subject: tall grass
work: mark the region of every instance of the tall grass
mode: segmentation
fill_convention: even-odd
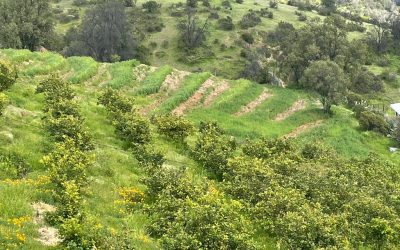
[[[158,110],[158,111],[163,112],[169,112],[171,111],[181,103],[185,101],[196,92],[199,88],[211,75],[210,73],[206,72],[204,73],[195,73],[190,75],[186,77],[180,89],[176,91],[173,95],[162,104]]]
[[[114,89],[119,89],[126,86],[131,86],[135,84],[136,80],[134,76],[132,71],[134,67],[138,66],[140,63],[136,60],[132,60],[128,61],[125,61],[112,64],[109,68],[112,78],[112,80],[108,82],[108,86]]]
[[[25,70],[21,71],[22,76],[23,75],[29,76],[40,75],[45,75],[53,73],[57,71],[61,71],[67,69],[68,65],[64,57],[63,58],[60,54],[48,52],[43,53],[37,52],[33,52],[31,57],[29,58],[34,60],[38,60],[38,63],[35,63],[25,69]]]
[[[168,75],[172,72],[173,68],[169,66],[166,66],[159,68],[154,72],[148,75],[141,84],[139,88],[137,89],[136,93],[139,95],[148,95],[153,94],[158,92],[163,83],[167,76]]]
[[[99,65],[93,58],[89,57],[68,57],[67,61],[73,71],[73,75],[68,79],[67,80],[74,84],[81,83],[91,78],[97,74]]]

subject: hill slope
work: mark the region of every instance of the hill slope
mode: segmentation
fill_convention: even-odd
[[[21,249],[42,249],[46,247],[36,239],[49,243],[49,230],[42,221],[38,220],[38,212],[32,203],[37,202],[52,203],[51,196],[47,193],[43,193],[41,188],[48,181],[47,172],[40,160],[47,153],[54,143],[44,129],[41,121],[43,116],[43,96],[34,93],[38,83],[55,73],[71,83],[87,127],[93,137],[95,146],[95,164],[90,170],[90,184],[85,206],[92,216],[101,219],[101,226],[121,231],[126,227],[134,231],[135,246],[140,249],[158,249],[157,243],[144,231],[148,218],[141,213],[126,213],[118,202],[120,188],[143,185],[138,181],[143,177],[143,171],[130,152],[115,134],[114,129],[103,107],[97,104],[102,91],[108,88],[118,89],[128,96],[135,96],[140,111],[149,117],[153,114],[172,112],[186,117],[197,124],[203,121],[216,121],[231,135],[235,136],[241,140],[263,136],[270,137],[293,137],[301,144],[308,142],[322,142],[335,148],[340,154],[350,157],[367,155],[372,152],[378,153],[387,159],[400,163],[398,154],[388,154],[387,149],[393,143],[388,139],[371,132],[361,132],[358,127],[358,123],[352,116],[351,112],[341,107],[334,108],[334,117],[327,117],[322,112],[316,96],[302,91],[260,85],[244,80],[230,81],[216,77],[209,73],[192,73],[176,70],[168,66],[155,68],[143,65],[136,61],[130,61],[111,64],[98,63],[89,58],[75,57],[66,59],[55,53],[34,53],[23,50],[0,50],[0,57],[15,62],[20,72],[20,77],[17,82],[7,93],[11,101],[0,121],[0,151],[17,154],[30,165],[29,175],[22,179],[9,179],[7,175],[0,175],[0,209],[3,221],[0,225],[0,235],[6,235],[11,245],[16,244]],[[188,166],[191,174],[200,180],[207,175],[206,171],[193,160],[188,152],[161,136],[157,136],[155,146],[166,155],[166,164],[175,167]],[[271,247],[274,242],[264,238],[257,243],[264,249]]]

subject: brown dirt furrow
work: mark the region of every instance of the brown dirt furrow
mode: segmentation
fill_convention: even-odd
[[[284,112],[277,115],[274,120],[277,121],[282,121],[286,119],[290,116],[297,112],[306,108],[307,102],[304,100],[299,100],[295,102],[289,109]]]
[[[143,64],[140,64],[140,65],[134,68],[133,69],[133,74],[138,82],[142,82],[146,77],[149,73],[153,72],[158,68],[154,67],[151,67],[147,65]]]
[[[244,106],[237,112],[235,114],[236,116],[240,116],[251,112],[253,111],[259,106],[266,100],[271,97],[272,97],[272,95],[268,90],[264,90],[256,99]]]
[[[222,82],[216,87],[206,98],[204,102],[204,106],[207,107],[211,105],[218,97],[220,95],[224,92],[228,90],[230,87],[229,83],[225,81]]]
[[[35,213],[34,216],[34,222],[40,226],[39,230],[38,228],[39,238],[38,237],[37,240],[46,246],[57,246],[60,242],[61,244],[62,240],[57,229],[53,227],[46,226],[45,223],[44,218],[46,214],[47,213],[56,211],[56,208],[53,206],[42,202],[32,203],[32,207]]]
[[[191,73],[184,71],[173,70],[173,72],[167,76],[160,88],[160,92],[168,92],[177,90],[180,86],[185,77]]]
[[[210,78],[204,82],[201,86],[189,99],[182,103],[176,108],[172,111],[172,114],[179,116],[183,115],[186,111],[191,109],[198,105],[204,96],[204,95],[208,89],[213,87],[215,86],[215,82],[213,78]]]
[[[324,120],[318,120],[316,121],[304,124],[298,127],[288,134],[285,135],[284,138],[294,138],[296,137],[300,134],[304,132],[313,128],[315,128],[321,125],[323,121]]]
[[[180,87],[185,77],[191,73],[184,71],[182,71],[174,70],[171,74],[167,76],[162,85],[160,89],[159,93],[150,96],[151,99],[155,99],[155,101],[141,109],[141,114],[146,115],[151,111],[155,109],[160,106],[162,102],[166,100],[170,95]]]

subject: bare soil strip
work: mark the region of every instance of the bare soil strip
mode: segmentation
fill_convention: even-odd
[[[313,128],[315,128],[321,125],[323,121],[324,120],[317,120],[317,121],[304,124],[298,127],[288,134],[283,137],[286,138],[294,138],[298,136],[300,134],[304,132]]]
[[[153,72],[158,68],[154,67],[151,67],[147,65],[143,64],[141,64],[138,66],[133,68],[133,74],[138,82],[142,82],[146,77],[149,73]]]
[[[201,86],[189,99],[182,103],[176,108],[172,111],[172,114],[179,116],[183,115],[186,111],[193,108],[199,104],[208,89],[213,87],[215,86],[215,82],[213,78],[211,77],[202,84]]]
[[[166,92],[166,93],[177,90],[180,86],[185,77],[190,74],[190,72],[184,71],[173,70],[173,72],[167,76],[160,88],[160,92]]]
[[[268,90],[264,90],[256,99],[244,106],[237,112],[235,114],[236,116],[240,116],[251,112],[253,111],[259,106],[266,100],[271,97],[272,97],[272,95]]]
[[[225,81],[224,81],[214,89],[207,97],[204,102],[204,106],[207,107],[209,107],[218,97],[220,95],[224,92],[228,90],[230,87],[230,85]]]
[[[282,113],[278,114],[274,120],[277,121],[282,121],[286,119],[293,114],[297,112],[306,108],[307,102],[304,100],[299,100],[295,102],[289,109]]]
[[[35,212],[34,217],[34,222],[40,226],[38,230],[39,234],[39,238],[37,240],[46,246],[57,246],[60,242],[61,244],[62,240],[59,235],[58,229],[57,229],[53,227],[46,226],[45,223],[44,218],[46,213],[56,211],[56,208],[53,206],[42,202],[32,203],[32,208],[33,208]]]
[[[173,70],[171,74],[167,76],[160,88],[160,92],[156,94],[152,95],[152,99],[155,99],[155,101],[149,105],[144,107],[141,111],[142,115],[146,115],[151,111],[155,109],[160,106],[162,102],[166,100],[170,94],[178,89],[181,85],[182,84],[185,77],[191,73],[184,71]]]

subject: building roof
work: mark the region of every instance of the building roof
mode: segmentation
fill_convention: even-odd
[[[394,103],[396,104],[391,104],[390,106],[396,113],[400,114],[400,103]]]

